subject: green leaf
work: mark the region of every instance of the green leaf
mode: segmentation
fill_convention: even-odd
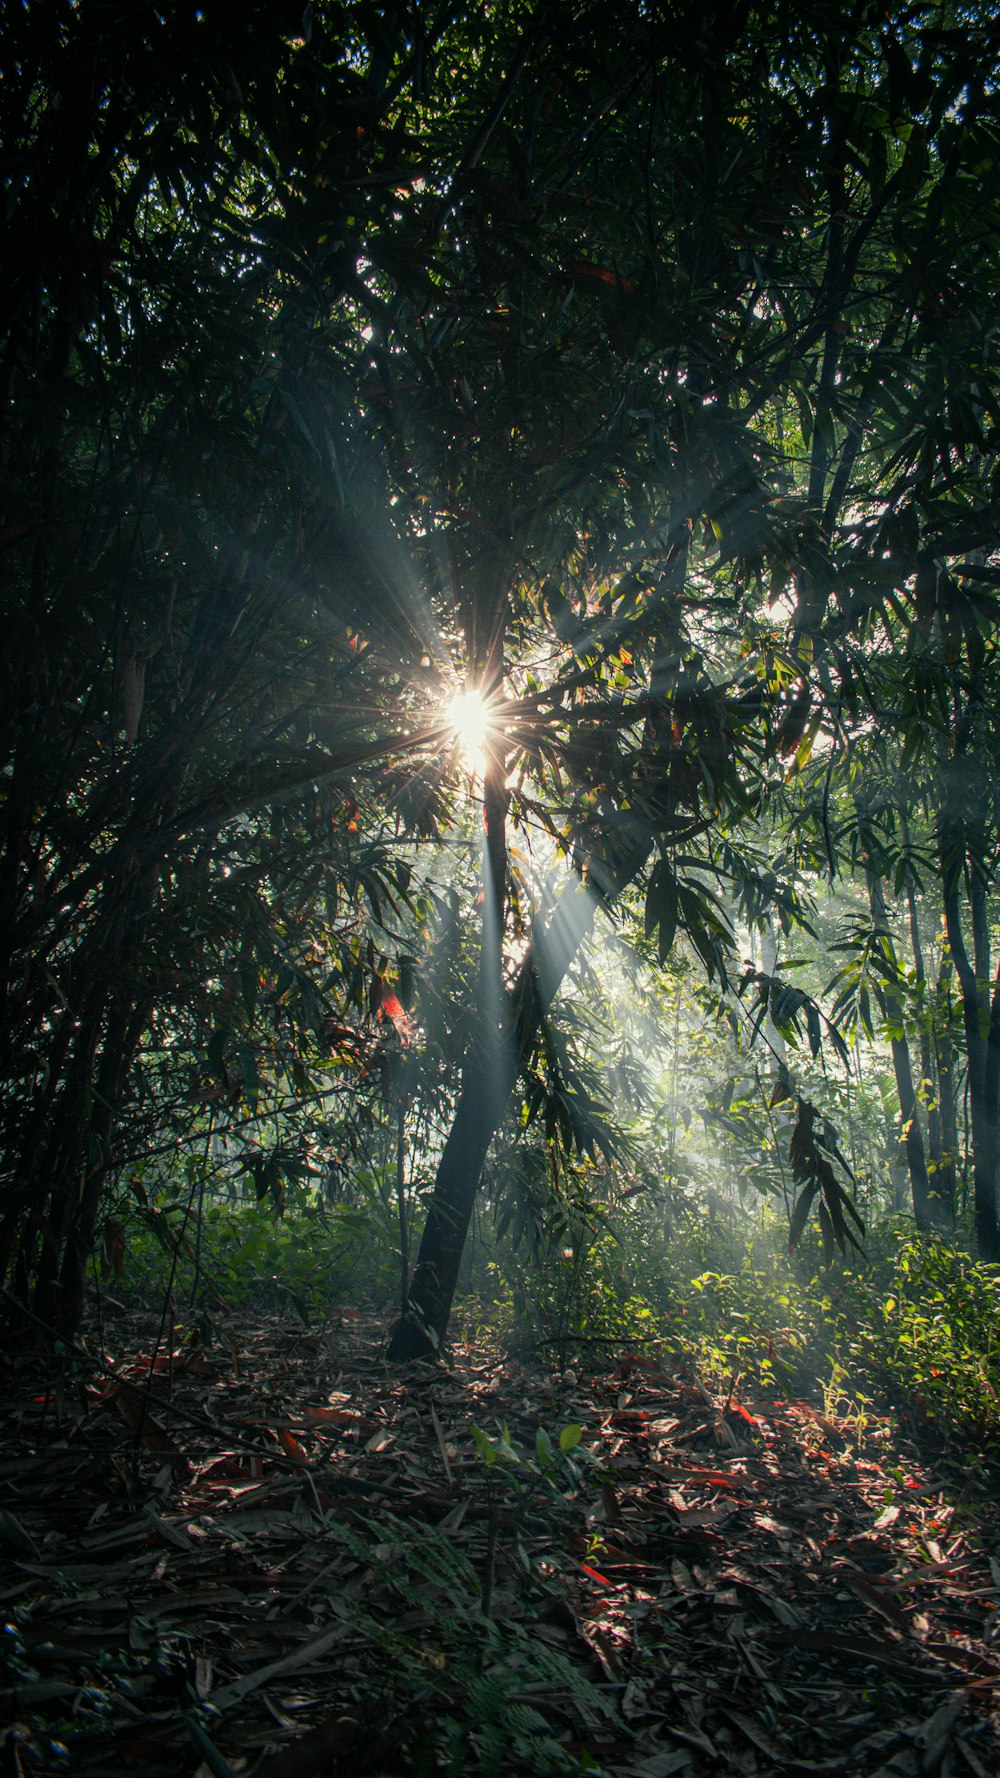
[[[790,1222],[788,1244],[788,1250],[792,1253],[798,1244],[806,1225],[812,1205],[819,1189],[818,1184],[811,1180],[804,1188],[794,1208]]]
[[[673,945],[676,932],[678,916],[678,888],[675,876],[662,858],[657,862],[651,874],[647,890],[645,909],[645,935],[650,936],[655,929],[658,933],[658,956],[661,964],[665,961]]]
[[[240,967],[240,977],[241,993],[248,1020],[252,1027],[256,1012],[259,982],[257,966],[249,962],[243,962]]]
[[[493,1442],[483,1430],[473,1423],[470,1428],[479,1459],[489,1467],[497,1462],[497,1452]]]

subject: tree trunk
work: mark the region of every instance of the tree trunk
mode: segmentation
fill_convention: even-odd
[[[644,866],[654,845],[650,825],[639,820],[615,828],[603,847],[603,856],[591,856],[584,875],[569,879],[547,919],[540,913],[528,954],[509,993],[503,988],[501,955],[507,867],[505,824],[509,799],[506,781],[505,741],[501,735],[494,742],[484,781],[484,883],[478,1028],[465,1057],[453,1123],[445,1143],[410,1288],[408,1306],[390,1340],[388,1356],[394,1363],[435,1354],[444,1338],[486,1154],[505,1113],[522,1063],[579,947],[592,928],[599,901],[612,902]],[[669,702],[676,641],[670,618],[672,606],[684,585],[690,532],[686,510],[674,519],[671,548],[659,602],[665,618],[654,652],[650,681],[652,711],[647,721],[647,736],[654,751],[671,752],[671,738],[657,739]],[[658,787],[661,820],[668,825],[674,811],[674,791],[668,766]],[[500,674],[496,625],[485,678]]]
[[[1000,1232],[997,1225],[996,1188],[998,1157],[998,1086],[1000,1082],[1000,982],[989,1002],[988,985],[980,980],[969,957],[962,928],[960,888],[965,862],[964,840],[951,822],[941,822],[939,844],[947,941],[960,986],[966,1043],[973,1157],[974,1222],[978,1257],[992,1264],[1000,1259]]]
[[[958,1208],[958,1123],[951,999],[949,984],[951,960],[946,950],[941,960],[936,987],[933,1030],[934,1036],[935,1070],[940,1111],[941,1135],[941,1180],[939,1191],[942,1201],[949,1206],[953,1223]]]
[[[23,1183],[3,1233],[2,1262],[12,1264],[14,1294],[34,1317],[53,1333],[68,1339],[77,1332],[83,1311],[86,1271],[128,1074],[151,1012],[152,998],[147,989],[130,999],[130,989],[137,979],[143,927],[152,909],[156,886],[156,869],[150,865],[142,875],[111,880],[88,933],[66,965],[63,987],[54,988],[63,1002],[46,1080],[19,1133],[20,1177]]]
[[[908,1041],[905,1035],[889,1039],[901,1115],[903,1139],[910,1182],[912,1210],[917,1227],[925,1232],[935,1226],[930,1204],[929,1182],[924,1144],[918,1116],[918,1103],[913,1083],[912,1068]]]
[[[56,1327],[63,1337],[71,1337],[77,1332],[83,1315],[87,1264],[93,1250],[94,1232],[110,1163],[112,1137],[120,1113],[125,1084],[150,1013],[148,1003],[131,1008],[114,1007],[108,1016],[87,1141],[87,1158],[81,1189],[64,1241],[58,1283]]]
[[[503,986],[502,953],[507,874],[506,821],[510,795],[506,785],[506,745],[501,735],[488,744],[483,790],[482,885],[477,1031],[465,1059],[454,1119],[439,1164],[434,1191],[408,1295],[390,1350],[392,1360],[406,1360],[438,1349],[447,1325],[479,1182],[492,1137],[499,1126],[516,1077],[517,1067],[509,1001]]]
[[[391,1338],[388,1356],[394,1363],[434,1355],[446,1333],[462,1256],[488,1149],[505,1113],[522,1062],[576,952],[593,925],[599,898],[580,879],[566,887],[546,928],[538,933],[507,1002],[511,1014],[500,1032],[483,1020],[466,1056],[454,1118],[443,1151],[410,1288],[408,1309]],[[650,842],[637,842],[619,869],[614,887],[620,888],[636,874],[650,851]]]
[[[56,1100],[49,1139],[38,1155],[23,1154],[23,1170],[26,1178],[33,1178],[37,1198],[22,1229],[18,1271],[34,1272],[32,1313],[49,1328],[60,1333],[69,1331],[61,1307],[60,1273],[65,1243],[81,1193],[86,1156],[89,1099],[96,1084],[95,1069],[106,1002],[106,985],[97,982],[87,997],[61,1092]]]
[[[437,1352],[446,1331],[483,1166],[491,1142],[503,1116],[517,1074],[512,1042],[504,1045],[504,1055],[481,1034],[466,1057],[457,1106],[438,1169],[435,1186],[409,1290],[407,1312],[398,1325],[389,1348],[390,1359],[399,1362]]]
[[[919,1095],[926,1105],[929,1164],[927,1168],[929,1217],[934,1227],[951,1228],[954,1223],[953,1159],[950,1171],[944,1145],[942,1109],[942,1085],[935,1072],[932,1041],[933,1015],[927,1004],[927,982],[916,892],[912,874],[907,872],[907,897],[915,978],[922,995],[921,1052],[921,1082]]]
[[[910,1180],[913,1215],[918,1228],[928,1231],[933,1225],[925,1150],[918,1112],[918,1102],[914,1086],[909,1044],[905,1029],[902,999],[897,983],[898,965],[880,879],[869,849],[865,844],[864,859],[871,912],[877,929],[885,935],[887,970],[883,992],[886,1014],[890,1022],[890,1046],[901,1116],[904,1143]]]
[[[777,1078],[787,1069],[787,1042],[774,1024],[771,1009],[773,995],[769,992],[763,1027],[763,1036],[771,1055],[772,1071]],[[778,939],[772,911],[766,908],[763,915],[760,931],[761,955],[761,972],[769,978],[774,978],[777,969]]]

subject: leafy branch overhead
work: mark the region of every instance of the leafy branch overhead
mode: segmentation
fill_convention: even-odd
[[[706,4],[706,0],[250,1],[25,0],[0,12],[0,1366],[3,1772],[417,1773],[477,1777],[997,1771],[997,1514],[985,1461],[1000,1435],[1000,353],[1000,22],[984,0]]]
[[[720,1028],[781,1068],[794,1048],[804,1104],[831,1104],[889,1046],[877,1160],[856,1169],[859,1203],[902,1155],[919,1227],[946,1230],[961,1216],[967,1174],[978,1251],[1000,1255],[1000,1010],[992,945],[999,800],[996,519],[1000,384],[989,337],[1000,291],[998,25],[988,9],[916,4],[899,17],[813,4],[777,30],[767,7],[703,9],[687,0],[460,10],[248,3],[236,27],[218,7],[158,14],[87,0],[57,15],[32,0],[3,20],[6,286],[0,301],[5,655],[1,691],[0,967],[9,997],[0,1046],[0,1273],[24,1311],[66,1334],[78,1327],[104,1220],[217,1162],[280,1209],[293,1192],[378,1193],[390,1146],[402,1358],[441,1348],[475,1217],[514,1142],[562,1215],[566,1174],[602,1182],[632,1162],[639,1073],[623,1030],[602,1034],[601,946],[626,939],[654,999],[692,967],[722,1008]],[[795,1228],[814,1207],[827,1248],[854,1238],[847,1177],[813,1130],[793,1159]],[[472,698],[483,720],[477,757],[468,757],[455,701]],[[676,1093],[667,1147],[671,1182],[700,1163],[682,1156]],[[662,1026],[650,1015],[646,1077],[662,1087]],[[687,1010],[670,1044],[697,1048],[697,1018]],[[792,929],[808,974],[789,983]],[[775,1155],[751,1174],[775,1186]]]

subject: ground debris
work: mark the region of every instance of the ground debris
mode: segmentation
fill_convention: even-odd
[[[158,1349],[156,1318],[134,1314],[116,1320],[113,1339],[56,1376],[28,1357],[8,1368],[0,1411],[0,1577],[7,1616],[2,1694],[5,1770],[24,1773],[254,1774],[258,1778],[453,1770],[556,1773],[588,1769],[643,1778],[732,1773],[896,1775],[1000,1770],[1000,1658],[993,1642],[1000,1592],[988,1552],[997,1546],[998,1504],[960,1468],[922,1459],[877,1420],[849,1428],[805,1402],[737,1401],[647,1363],[628,1372],[611,1349],[592,1371],[560,1375],[458,1345],[446,1367],[385,1365],[385,1325],[369,1316],[316,1331],[261,1317],[231,1325],[226,1342]]]

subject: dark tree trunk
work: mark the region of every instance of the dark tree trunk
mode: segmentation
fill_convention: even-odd
[[[395,1363],[433,1355],[439,1348],[447,1328],[462,1255],[489,1146],[505,1114],[522,1062],[575,954],[592,927],[599,900],[608,899],[635,876],[650,853],[650,841],[637,839],[613,871],[608,870],[602,898],[580,880],[567,886],[545,928],[538,934],[509,997],[510,1017],[505,1033],[482,1027],[466,1056],[457,1105],[438,1171],[409,1294],[409,1308],[390,1340],[389,1357]]]
[[[157,880],[152,866],[143,875],[109,882],[103,907],[66,970],[60,1022],[55,1034],[49,1076],[19,1135],[20,1176],[24,1183],[3,1234],[8,1250],[0,1258],[12,1265],[15,1297],[53,1334],[70,1339],[78,1330],[83,1309],[86,1271],[127,1079],[153,1003],[147,986],[133,999],[143,926],[151,913]]]
[[[410,1288],[408,1306],[390,1340],[389,1358],[396,1363],[436,1354],[446,1333],[461,1262],[486,1156],[506,1111],[520,1068],[579,948],[591,930],[599,901],[612,902],[643,868],[654,846],[649,822],[622,823],[607,840],[601,856],[591,856],[584,875],[570,879],[537,920],[530,950],[509,993],[503,989],[501,952],[507,865],[505,825],[508,805],[503,737],[496,741],[484,788],[484,884],[478,1029],[465,1058],[453,1122],[444,1146]],[[672,548],[660,598],[665,621],[654,652],[650,687],[653,712],[646,723],[652,754],[670,760],[672,744],[665,718],[677,641],[669,618],[686,573],[689,532],[686,512],[674,523]],[[675,792],[668,763],[658,786],[658,818],[668,827],[674,813]],[[498,627],[494,629],[489,657],[495,674]]]
[[[992,1264],[1000,1259],[1000,1232],[997,1225],[996,1190],[998,1158],[998,1089],[1000,1085],[1000,982],[996,987],[990,1004],[988,983],[982,980],[969,957],[962,928],[960,887],[965,863],[964,839],[951,823],[942,823],[939,842],[947,941],[960,987],[966,1044],[973,1157],[974,1222],[978,1257]]]
[[[934,1016],[934,1040],[935,1070],[940,1111],[941,1141],[940,1180],[939,1193],[943,1202],[950,1206],[952,1222],[956,1215],[958,1199],[958,1126],[954,1050],[952,1038],[952,1015],[949,979],[951,960],[946,952],[940,966],[936,988]]]
[[[447,1327],[482,1170],[491,1141],[503,1117],[516,1076],[512,1045],[508,1043],[502,1056],[497,1045],[480,1039],[467,1056],[455,1113],[438,1169],[434,1190],[409,1291],[408,1308],[390,1343],[389,1357],[398,1362],[437,1352]]]
[[[65,1236],[58,1282],[58,1332],[70,1338],[79,1328],[85,1302],[86,1270],[93,1248],[94,1232],[110,1162],[112,1137],[120,1111],[127,1076],[149,1017],[149,1005],[115,1009],[110,1013],[103,1042],[94,1106],[88,1132],[87,1161],[81,1191]]]
[[[478,990],[478,1028],[465,1060],[455,1113],[438,1168],[432,1200],[402,1317],[390,1346],[390,1357],[397,1361],[422,1356],[438,1348],[447,1325],[483,1165],[493,1137],[503,1116],[518,1071],[510,1005],[502,979],[502,938],[505,918],[507,865],[506,832],[509,792],[506,786],[506,745],[501,735],[489,745],[483,787],[482,910]]]
[[[24,1172],[34,1180],[39,1199],[22,1232],[22,1263],[27,1250],[28,1272],[34,1271],[33,1315],[52,1330],[61,1333],[69,1331],[66,1318],[61,1311],[59,1278],[64,1246],[79,1198],[86,1159],[87,1107],[93,1085],[105,996],[103,985],[96,984],[87,1001],[61,1093],[55,1103],[49,1140],[38,1156],[24,1154]],[[31,1249],[40,1244],[37,1261],[33,1266]]]
[[[934,1227],[949,1228],[954,1224],[953,1156],[950,1171],[945,1151],[942,1109],[942,1085],[935,1072],[932,1039],[933,1016],[926,1000],[927,982],[918,904],[912,875],[907,875],[907,896],[915,979],[923,994],[923,1015],[921,1029],[921,1073],[920,1094],[926,1104],[928,1163],[927,1171],[929,1220]]]
[[[904,1145],[910,1182],[912,1210],[917,1227],[925,1231],[936,1226],[936,1219],[932,1213],[926,1155],[918,1114],[918,1102],[913,1082],[911,1057],[907,1037],[890,1038],[890,1045],[901,1115]]]
[[[898,966],[880,879],[870,852],[865,846],[865,863],[870,906],[875,926],[885,935],[888,968],[883,992],[886,1012],[891,1028],[890,1046],[900,1108],[904,1143],[910,1180],[912,1208],[917,1227],[926,1231],[933,1226],[926,1158],[908,1040],[904,1027],[902,999],[896,984]],[[859,814],[864,813],[858,802]]]

